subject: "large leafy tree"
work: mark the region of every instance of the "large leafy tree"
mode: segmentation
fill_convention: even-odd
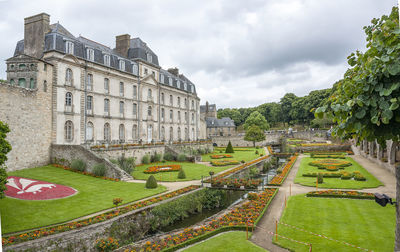
[[[337,125],[334,129],[334,133],[343,138],[355,138],[359,141],[364,140],[372,141],[376,139],[380,145],[385,146],[387,140],[399,141],[400,129],[400,37],[398,14],[398,10],[395,6],[389,16],[384,15],[380,18],[371,20],[371,25],[364,27],[367,38],[367,50],[363,53],[358,51],[351,54],[348,58],[348,63],[350,67],[345,74],[343,79],[337,84],[335,92],[324,106],[320,107],[316,110],[316,114],[321,117],[325,114],[332,116]],[[395,250],[400,251],[400,203],[397,206],[397,221]],[[398,202],[400,202],[400,167],[396,167],[397,190],[396,197]]]
[[[245,135],[244,140],[248,141],[252,141],[253,142],[253,146],[255,147],[255,143],[258,142],[265,140],[265,136],[263,130],[259,127],[256,125],[251,125],[246,131]]]
[[[5,168],[5,161],[7,161],[7,156],[6,156],[9,151],[11,151],[11,146],[6,140],[6,134],[10,131],[7,125],[0,121],[0,199],[4,197],[4,191],[6,190],[6,186],[5,185],[7,181],[7,176]]]
[[[255,125],[259,127],[262,130],[267,130],[269,129],[269,125],[267,121],[263,115],[259,112],[258,111],[254,111],[248,116],[244,124],[244,129],[246,130],[251,126]]]
[[[289,123],[291,122],[293,118],[290,112],[291,112],[293,105],[293,104],[298,98],[295,94],[291,93],[286,93],[280,100],[281,107],[282,109],[283,121],[287,123]]]

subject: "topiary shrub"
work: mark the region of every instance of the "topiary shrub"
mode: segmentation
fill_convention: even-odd
[[[147,154],[143,156],[142,159],[142,164],[149,164],[151,159],[150,160],[150,156]]]
[[[231,142],[229,141],[225,151],[225,153],[234,153],[234,152]]]
[[[183,169],[184,168],[181,168],[178,174],[178,179],[185,179],[186,177],[186,175]]]
[[[86,168],[86,163],[82,160],[78,159],[71,161],[71,169],[78,171],[84,172]]]
[[[175,156],[171,153],[168,152],[164,154],[164,160],[170,161],[174,161],[175,160]]]
[[[256,149],[255,154],[258,155],[259,153],[258,149],[257,151]]]
[[[186,159],[187,159],[185,154],[179,154],[177,158],[177,161],[182,162],[186,161]]]
[[[100,176],[100,177],[104,176],[106,172],[106,168],[104,164],[102,163],[100,163],[93,166],[93,174],[97,175],[95,176]]]
[[[154,176],[152,175],[147,179],[145,187],[149,189],[152,189],[157,188],[158,185],[156,180]]]
[[[151,162],[158,162],[162,160],[162,155],[156,152],[155,151],[154,155],[151,156]]]
[[[323,174],[322,173],[318,173],[317,177],[318,183],[318,184],[322,184],[323,182]]]

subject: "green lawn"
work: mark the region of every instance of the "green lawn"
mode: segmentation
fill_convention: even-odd
[[[287,206],[280,221],[297,227],[341,241],[347,242],[363,248],[375,251],[394,251],[395,227],[396,220],[395,213],[395,206],[389,205],[382,207],[372,200],[343,199],[321,198],[308,198],[303,195],[297,195],[290,198]],[[278,234],[300,241],[312,244],[312,251],[360,251],[360,250],[332,241],[294,229],[279,224],[278,229]],[[278,239],[278,243],[284,247],[289,248],[295,251],[309,251],[306,246],[283,239]]]
[[[383,185],[380,181],[376,179],[376,178],[350,157],[346,157],[346,159],[338,159],[343,160],[351,161],[352,165],[344,168],[344,171],[347,171],[351,173],[355,171],[360,171],[362,175],[366,176],[367,181],[357,181],[352,179],[348,180],[343,180],[339,178],[323,178],[323,183],[318,185],[319,188],[326,188],[349,189],[353,189],[374,188]],[[306,157],[301,159],[301,163],[294,182],[302,185],[315,187],[316,183],[316,177],[303,177],[302,174],[310,172],[316,172],[320,171],[322,172],[326,172],[326,170],[321,170],[316,167],[308,165],[310,162],[317,159]]]
[[[241,252],[245,251],[250,252],[265,252],[266,250],[254,244],[246,239],[246,232],[236,231],[231,232],[223,233],[221,235],[211,238],[203,242],[197,244],[183,251],[190,252],[197,252],[197,251],[201,252],[205,251],[220,252],[230,251],[235,252]]]
[[[121,182],[115,182],[89,176],[83,175],[51,166],[40,167],[11,172],[8,175],[18,176],[46,181],[72,187],[79,191],[75,195],[64,199],[37,201],[31,201],[6,198],[0,200],[0,208],[2,229],[2,233],[14,232],[63,222],[113,207],[112,199],[118,197],[122,198],[124,203],[135,201],[149,196],[164,192],[167,188],[160,186],[156,189],[145,189],[144,184]]]
[[[152,174],[146,174],[142,172],[151,166],[159,165],[178,164],[182,165],[182,169],[184,169],[186,175],[186,179],[177,179],[178,171],[174,172],[160,172],[152,175],[156,178],[157,181],[184,181],[197,180],[201,179],[201,176],[209,176],[209,171],[214,171],[215,174],[234,166],[211,167],[205,165],[186,162],[170,162],[168,161],[164,163],[160,162],[145,165],[137,166],[132,174],[135,179],[145,180]]]
[[[212,155],[225,154],[225,153],[224,149],[221,154],[220,149],[216,149],[213,153],[209,154],[202,155],[202,161],[207,162],[209,162],[213,160],[226,160],[233,159],[239,161],[239,162],[243,160],[246,162],[253,160],[260,157],[260,154],[266,155],[265,154],[265,149],[263,148],[256,149],[256,148],[243,148],[238,147],[241,149],[245,149],[248,151],[239,150],[241,151],[235,151],[235,146],[234,148],[235,153],[228,153],[233,156],[233,158],[215,159],[211,159],[210,156]],[[259,154],[255,154],[256,151],[260,152],[259,153]]]

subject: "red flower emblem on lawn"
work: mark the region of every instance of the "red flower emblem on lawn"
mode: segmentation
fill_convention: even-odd
[[[9,197],[27,200],[40,200],[55,199],[67,197],[73,195],[78,191],[70,187],[62,185],[37,180],[11,176],[6,179],[7,181],[5,195]]]

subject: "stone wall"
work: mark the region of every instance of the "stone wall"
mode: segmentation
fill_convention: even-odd
[[[10,246],[5,247],[3,251],[86,251],[97,251],[94,246],[97,239],[111,237],[122,240],[126,240],[132,242],[142,239],[143,237],[150,228],[149,219],[149,211],[153,208],[161,204],[171,201],[188,194],[194,193],[203,188],[201,188],[163,201],[141,209],[132,211],[103,222],[91,225],[77,229],[45,237],[35,240],[25,242]]]
[[[80,145],[52,145],[51,152],[51,158],[53,162],[60,163],[64,165],[69,165],[72,160],[77,159],[81,159],[86,163],[87,171],[91,172],[94,165],[101,163],[105,164],[106,168],[106,172],[105,176],[114,178],[123,179],[132,179],[131,175],[127,173],[114,164],[110,162],[107,158],[102,157]]]
[[[36,89],[30,89],[4,84],[0,84],[0,120],[8,124],[11,131],[6,138],[12,146],[12,150],[8,153],[7,170],[12,171],[49,164],[50,158],[51,134],[51,85],[48,85],[46,92],[43,92],[42,82],[38,81]]]

